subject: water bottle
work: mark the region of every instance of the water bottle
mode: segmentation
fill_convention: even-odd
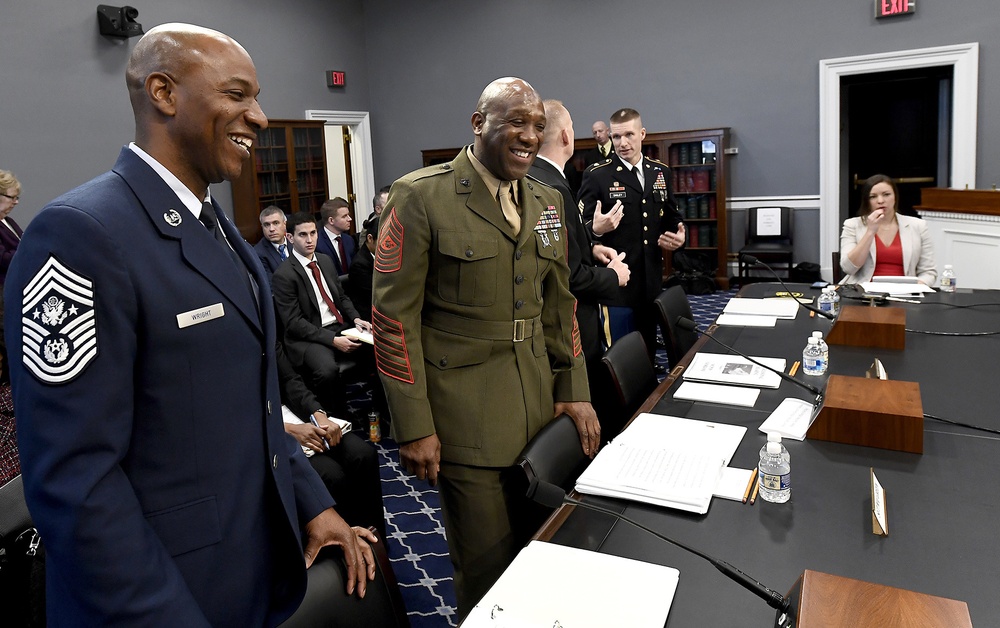
[[[829,288],[824,288],[819,296],[817,300],[817,308],[822,312],[828,313],[835,316],[834,308],[834,304]]]
[[[370,441],[374,443],[380,442],[381,438],[381,431],[379,417],[375,410],[368,413],[369,423],[369,433]]]
[[[767,435],[767,442],[760,451],[759,474],[759,496],[767,502],[778,503],[786,503],[790,498],[790,456],[787,450],[781,443],[781,435],[772,432]]]
[[[803,351],[802,365],[804,374],[812,376],[819,376],[823,374],[822,363],[822,351],[816,337],[810,336],[807,344]]]
[[[832,287],[828,287],[827,290],[833,305],[833,308],[832,312],[835,316],[839,314],[841,303],[841,298],[836,288]]]
[[[822,357],[820,373],[821,374],[825,373],[829,366],[829,347],[823,338],[823,335],[821,331],[813,331],[812,336],[818,340],[818,345],[819,345]]]
[[[946,264],[942,273],[940,283],[940,291],[950,293],[955,292],[956,286],[956,279],[952,264]]]

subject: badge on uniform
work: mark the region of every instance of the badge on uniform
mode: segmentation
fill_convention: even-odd
[[[667,195],[667,187],[663,171],[658,171],[657,175],[654,181],[653,186],[654,197],[657,202],[665,202]]]
[[[52,255],[25,287],[22,294],[22,348],[24,365],[38,380],[48,384],[61,384],[69,382],[79,375],[98,354],[97,332],[94,306],[95,295],[92,281],[67,267]]]
[[[626,193],[625,188],[620,182],[616,181],[609,188],[609,197],[611,200],[624,199],[626,198]]]
[[[541,215],[533,230],[540,235],[539,236],[544,246],[547,247],[551,245],[548,232],[550,229],[555,240],[559,241],[558,231],[563,227],[561,220],[555,206],[547,206]]]

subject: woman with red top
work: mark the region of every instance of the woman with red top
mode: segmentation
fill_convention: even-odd
[[[884,175],[874,175],[865,182],[861,192],[861,205],[857,217],[846,219],[841,236],[841,268],[848,276],[845,283],[857,283],[870,281],[873,276],[916,276],[921,283],[932,285],[937,277],[933,247],[926,223],[921,219],[899,214],[897,210],[898,200],[898,191],[892,179]]]

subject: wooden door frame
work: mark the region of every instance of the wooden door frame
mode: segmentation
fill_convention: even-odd
[[[833,251],[839,248],[842,167],[841,156],[841,98],[840,81],[843,76],[883,72],[895,70],[949,65],[953,67],[953,89],[951,160],[951,188],[975,188],[976,172],[979,43],[972,42],[963,44],[821,60],[819,67],[820,134],[820,260],[829,260]]]

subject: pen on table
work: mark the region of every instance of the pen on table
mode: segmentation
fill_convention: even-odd
[[[313,414],[310,414],[310,422],[318,428],[322,428],[318,423]],[[322,437],[322,441],[326,450],[330,449],[329,443],[325,437]]]
[[[747,485],[743,498],[742,503],[746,503],[748,499],[755,482],[758,472],[758,468],[753,469],[753,470]]]
[[[795,361],[792,366],[789,372],[789,376],[794,376],[797,372],[798,369],[800,365],[800,361]]]
[[[749,500],[749,505],[753,505],[758,494],[760,482],[760,477],[758,476],[757,480],[754,487],[753,492]]]

